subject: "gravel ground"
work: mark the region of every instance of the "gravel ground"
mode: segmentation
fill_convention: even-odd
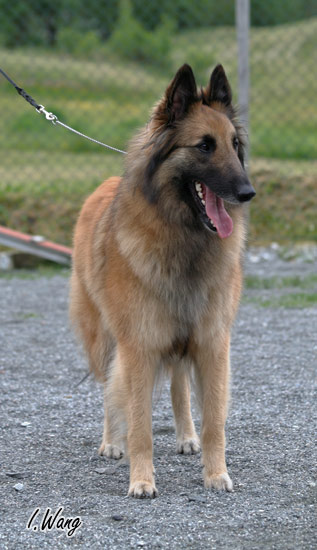
[[[0,279],[1,306],[0,314],[1,450],[0,548],[13,550],[75,547],[89,549],[161,548],[181,549],[312,549],[317,547],[315,505],[316,497],[316,349],[317,306],[300,309],[266,308],[247,301],[243,302],[235,325],[232,343],[232,401],[227,426],[227,461],[235,490],[232,494],[205,491],[203,487],[199,456],[176,456],[171,408],[167,387],[156,400],[153,414],[154,458],[159,496],[156,500],[137,500],[126,497],[128,486],[128,465],[98,457],[97,451],[101,438],[103,417],[101,388],[90,378],[76,388],[86,371],[86,365],[68,328],[67,313],[68,278],[58,276],[31,280],[18,278]],[[272,250],[250,251],[246,264],[247,274],[262,276],[316,273],[316,265],[298,260],[284,262]],[[64,517],[81,520],[72,538],[67,535],[69,528],[41,532],[39,528],[47,507],[55,514],[62,505]],[[40,509],[29,530],[25,527],[36,508]],[[251,290],[245,294],[252,296],[271,292]],[[194,410],[194,417],[198,426],[198,415]]]

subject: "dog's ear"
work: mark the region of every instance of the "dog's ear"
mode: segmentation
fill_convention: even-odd
[[[193,72],[190,66],[185,63],[178,71],[166,91],[166,98],[167,102],[166,106],[170,123],[179,120],[185,116],[191,104],[197,100],[197,88]]]
[[[213,71],[211,75],[209,83],[206,89],[203,91],[204,101],[209,105],[214,102],[218,102],[223,104],[224,106],[229,107],[232,102],[232,93],[231,88],[222,65],[218,64]]]
[[[190,66],[185,63],[178,71],[166,90],[163,100],[158,106],[155,112],[155,118],[166,124],[172,124],[177,121],[182,119],[188,111],[191,104],[198,100],[197,92],[197,88],[193,72]]]

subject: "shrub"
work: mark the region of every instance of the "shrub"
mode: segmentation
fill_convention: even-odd
[[[151,32],[145,29],[142,25],[134,16],[132,12],[132,5],[130,0],[121,0],[118,22],[114,31],[108,42],[109,48],[115,53],[126,59],[136,61],[150,63],[161,66],[165,66],[169,64],[170,59],[171,41],[171,37],[174,30],[174,25],[172,21],[168,19],[164,19],[158,27]]]
[[[81,57],[91,57],[102,48],[102,43],[98,35],[95,31],[90,31],[82,32],[76,28],[64,27],[59,31],[57,40],[58,48],[62,51]]]

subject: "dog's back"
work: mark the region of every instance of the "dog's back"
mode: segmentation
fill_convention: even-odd
[[[93,295],[93,285],[96,271],[100,274],[100,264],[105,258],[105,250],[98,254],[98,247],[104,248],[104,242],[98,243],[98,225],[107,214],[117,191],[121,178],[117,177],[111,177],[103,183],[86,199],[81,211],[75,228],[74,237],[73,267],[71,281],[70,312],[70,318],[87,354],[91,370],[100,381],[104,382],[106,375],[104,366],[109,360],[114,346],[114,342],[111,336],[103,325],[99,309]]]
[[[116,194],[121,178],[117,177],[112,177],[101,184],[86,200],[83,206],[75,228],[74,237],[74,253],[73,260],[76,267],[76,273],[84,284],[87,277],[87,273],[93,269],[93,260],[92,253],[94,249],[94,243],[96,236],[96,230],[101,218],[105,216]]]

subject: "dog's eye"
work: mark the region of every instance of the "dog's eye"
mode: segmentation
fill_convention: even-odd
[[[200,151],[207,153],[213,151],[215,148],[211,142],[207,141],[204,141],[197,146]]]
[[[210,144],[206,142],[202,142],[204,143],[199,144],[198,148],[200,149],[198,150],[205,152],[209,152],[210,150]]]
[[[239,139],[236,137],[234,137],[233,140],[233,147],[237,152],[239,145]]]

